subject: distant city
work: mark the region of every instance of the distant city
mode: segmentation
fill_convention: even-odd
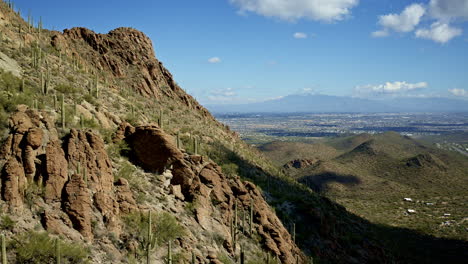
[[[235,114],[217,114],[216,118],[240,134],[243,139],[252,144],[268,142],[274,140],[303,140],[326,137],[346,136],[352,134],[368,133],[372,134],[390,131],[417,138],[438,138],[434,142],[440,147],[447,148],[468,154],[468,113],[359,113],[307,113],[267,114],[263,113]],[[455,136],[456,140],[448,141],[449,136]]]

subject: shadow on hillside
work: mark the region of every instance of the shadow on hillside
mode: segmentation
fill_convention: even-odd
[[[213,145],[213,151],[207,154],[220,165],[236,164],[238,168],[238,173],[245,179],[252,181],[264,191],[268,201],[272,207],[277,208],[283,203],[288,202],[294,205],[293,211],[286,213],[278,208],[276,212],[286,228],[295,223],[296,230],[296,241],[299,247],[306,253],[312,255],[315,259],[314,263],[442,263],[465,263],[468,258],[468,241],[449,239],[442,239],[422,234],[414,230],[374,224],[360,217],[349,212],[342,206],[324,197],[310,191],[305,185],[295,182],[289,178],[275,177],[253,164],[242,158],[234,152],[220,145]],[[357,179],[344,175],[333,175],[327,179],[345,183],[358,184]]]
[[[327,190],[329,184],[333,182],[339,183],[347,186],[351,186],[356,185],[361,183],[361,180],[355,176],[351,175],[343,175],[332,172],[326,172],[315,175],[302,177],[297,181],[307,186],[316,192],[322,193]]]

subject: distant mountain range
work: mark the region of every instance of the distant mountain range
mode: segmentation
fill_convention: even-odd
[[[468,101],[445,98],[397,98],[381,100],[368,99],[340,96],[318,95],[290,95],[282,98],[263,102],[246,104],[216,105],[205,105],[209,110],[216,113],[231,113],[235,112],[239,113],[256,112],[287,113],[288,112],[468,112]]]

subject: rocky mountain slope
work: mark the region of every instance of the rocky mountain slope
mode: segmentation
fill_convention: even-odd
[[[58,254],[68,263],[140,263],[148,259],[154,263],[168,262],[170,254],[174,263],[234,263],[244,254],[247,263],[309,263],[312,256],[316,263],[392,263],[399,260],[376,240],[373,228],[367,221],[349,213],[343,208],[286,177],[256,150],[242,142],[238,136],[213,118],[211,114],[178,86],[167,69],[156,59],[151,40],[138,30],[122,27],[103,35],[81,27],[60,32],[50,31],[26,21],[6,3],[0,2],[0,8],[0,76],[0,122],[2,131],[0,224],[6,241],[7,257],[11,263],[51,263]]]

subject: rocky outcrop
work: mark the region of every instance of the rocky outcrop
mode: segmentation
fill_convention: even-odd
[[[125,179],[121,178],[116,181],[115,186],[116,201],[117,201],[121,213],[129,213],[138,209],[137,203],[136,202],[130,189],[129,182]]]
[[[2,199],[6,201],[14,208],[21,208],[23,204],[23,195],[25,187],[25,183],[26,179],[25,177],[24,170],[19,162],[12,156],[6,163],[3,168],[2,173],[2,186],[1,191],[2,195]]]
[[[290,235],[264,199],[261,193],[253,183],[241,181],[238,177],[229,178],[223,174],[219,166],[207,158],[197,155],[189,155],[176,148],[174,139],[155,126],[144,126],[133,128],[128,125],[121,127],[116,136],[121,137],[126,134],[125,139],[131,148],[137,162],[146,169],[156,171],[171,167],[172,177],[171,182],[173,193],[180,188],[183,199],[195,204],[194,215],[201,228],[205,230],[219,230],[225,237],[224,245],[228,251],[234,252],[233,246],[230,239],[232,235],[228,229],[236,215],[236,209],[240,219],[240,211],[248,212],[252,206],[255,213],[253,218],[254,230],[261,238],[267,250],[280,258],[283,263],[294,263],[297,255],[303,258],[302,253],[292,240]],[[124,131],[135,131],[132,133],[125,133]]]
[[[45,161],[45,173],[44,177],[45,189],[45,198],[47,202],[60,201],[62,197],[62,191],[64,186],[68,179],[68,163],[65,157],[63,149],[58,141],[52,141],[47,144],[46,150]]]
[[[119,232],[120,213],[128,213],[138,208],[127,181],[121,179],[114,184],[112,164],[107,154],[103,140],[91,131],[71,129],[69,134],[64,138],[63,142],[59,140],[53,121],[46,112],[39,112],[30,110],[26,107],[19,107],[18,111],[11,116],[9,120],[10,134],[2,148],[0,158],[5,164],[1,172],[1,197],[6,202],[10,209],[17,210],[23,208],[25,191],[30,184],[44,185],[43,201],[29,201],[33,203],[38,202],[43,207],[42,222],[45,228],[52,232],[70,237],[77,237],[71,229],[76,229],[85,239],[92,239],[94,235],[91,226],[93,220],[103,221],[109,231]]]
[[[206,117],[214,121],[213,116],[191,96],[185,93],[176,83],[173,79],[172,75],[155,56],[152,41],[143,33],[135,29],[122,27],[113,30],[106,34],[98,34],[86,28],[74,28],[64,30],[63,34],[54,31],[51,40],[51,44],[58,49],[68,53],[68,55],[87,62],[100,71],[111,72],[113,76],[121,78],[125,77],[132,80],[128,84],[132,89],[147,97],[161,98],[163,96],[174,99],[184,104],[190,109],[196,110]]]
[[[126,141],[132,146],[132,152],[136,161],[146,170],[161,173],[169,166],[177,160],[182,159],[183,155],[181,151],[174,145],[175,139],[164,132],[155,125],[137,127],[134,132],[126,137]],[[129,131],[133,129],[125,129]]]
[[[67,184],[65,188],[65,196],[64,207],[65,211],[68,215],[73,224],[73,227],[81,233],[85,238],[89,239],[93,239],[93,234],[91,228],[91,202],[89,190],[86,183],[83,179],[81,175],[73,174],[70,180]]]
[[[416,168],[425,168],[436,169],[440,170],[445,171],[447,170],[447,166],[439,159],[433,155],[432,155],[428,153],[423,153],[425,154],[418,154],[417,156],[410,158],[406,160],[406,165],[407,167]]]
[[[295,160],[290,161],[282,166],[285,169],[303,169],[311,166],[317,163],[319,161],[316,159],[297,159]]]

